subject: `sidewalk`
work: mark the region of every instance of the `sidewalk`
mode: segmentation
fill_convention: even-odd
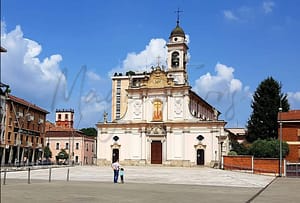
[[[285,202],[292,203],[296,203],[300,202],[300,178],[287,178],[283,177],[281,178],[277,178],[264,190],[251,202],[256,203],[261,203],[265,202],[280,203]]]

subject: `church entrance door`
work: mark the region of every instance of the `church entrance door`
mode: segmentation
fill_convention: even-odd
[[[152,141],[151,144],[151,164],[162,164],[162,145],[161,141]]]
[[[119,160],[119,149],[113,149],[112,154],[112,163],[117,162],[115,161]]]
[[[197,165],[204,165],[204,150],[202,149],[197,149]]]

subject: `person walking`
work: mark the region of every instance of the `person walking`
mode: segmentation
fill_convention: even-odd
[[[120,166],[119,161],[117,160],[113,163],[112,164],[112,168],[114,172],[114,183],[118,183],[119,170]]]
[[[124,181],[124,168],[120,168],[120,173],[119,171],[120,174],[121,182],[123,185]]]

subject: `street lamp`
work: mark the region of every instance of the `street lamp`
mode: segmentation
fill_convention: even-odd
[[[279,114],[280,130],[280,137],[279,135],[280,139],[279,137],[280,141],[280,151],[279,149],[280,156],[279,165],[280,163],[279,170],[279,177],[283,176],[282,175],[282,122],[281,118],[282,108],[281,106],[279,109]]]

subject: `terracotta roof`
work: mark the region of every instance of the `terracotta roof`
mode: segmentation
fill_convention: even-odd
[[[8,100],[12,100],[14,102],[21,104],[25,106],[29,106],[31,108],[45,113],[46,114],[50,113],[49,112],[45,110],[40,107],[36,106],[36,105],[29,102],[23,99],[17,97],[10,94],[8,96]]]
[[[62,130],[60,131],[48,131],[45,133],[45,137],[74,137],[72,136],[77,137],[82,137],[86,139],[93,139],[94,141],[95,137],[88,136],[83,133],[83,132],[76,130],[71,131],[67,130]]]
[[[244,128],[226,128],[225,130],[230,132],[231,133],[235,135],[245,135],[246,133],[246,129]]]

